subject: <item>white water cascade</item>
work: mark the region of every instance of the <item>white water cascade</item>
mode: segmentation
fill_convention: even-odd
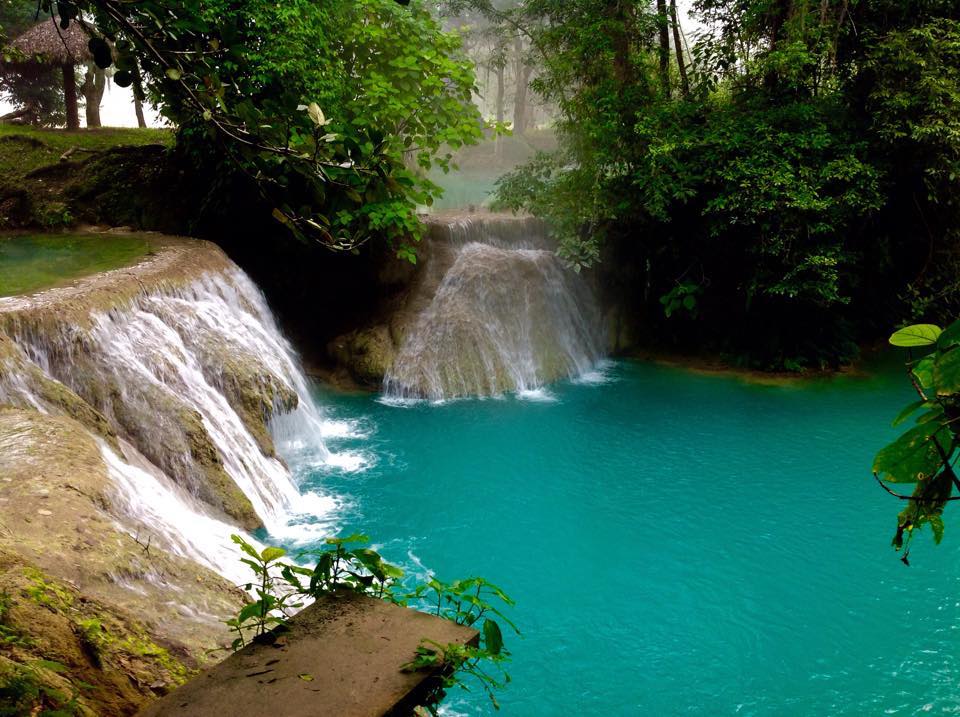
[[[330,534],[337,501],[330,496],[299,492],[284,459],[315,466],[331,463],[351,467],[351,456],[330,454],[323,442],[326,421],[314,402],[293,350],[280,332],[260,291],[242,271],[233,267],[180,286],[149,290],[121,307],[91,313],[88,326],[64,324],[14,326],[10,333],[27,363],[5,372],[0,359],[0,401],[54,412],[58,409],[27,381],[29,364],[66,386],[105,416],[117,434],[122,456],[103,439],[100,449],[115,489],[113,509],[126,531],[151,537],[165,549],[197,561],[236,581],[244,572],[229,534],[240,532],[228,508],[231,500],[247,507],[273,538],[297,542]]]
[[[444,225],[446,236],[431,237],[430,270],[435,274],[432,298],[417,316],[405,336],[392,367],[384,381],[387,398],[421,397],[434,400],[469,395],[496,395],[506,391],[531,392],[554,380],[581,375],[591,370],[603,355],[602,321],[587,283],[566,267],[551,249],[541,225],[533,220],[481,218],[462,218]]]

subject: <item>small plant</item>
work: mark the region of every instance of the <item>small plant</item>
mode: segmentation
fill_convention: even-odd
[[[67,590],[53,582],[47,580],[42,572],[33,568],[28,568],[23,571],[31,583],[25,590],[27,596],[34,602],[55,611],[71,607],[73,603],[73,597]]]
[[[5,674],[0,675],[0,717],[71,717],[81,713],[77,692],[69,695],[58,689],[51,687],[43,676],[43,672],[61,673],[67,670],[66,666],[58,662],[47,660],[36,660],[24,665],[15,665]],[[81,685],[84,689],[89,685]]]
[[[309,584],[304,593],[314,597],[340,590],[348,590],[396,602],[392,587],[404,576],[403,570],[383,560],[379,553],[367,547],[346,548],[351,544],[365,545],[370,541],[366,535],[355,534],[342,538],[329,538],[325,540],[326,549],[304,553],[318,558],[315,568],[311,570],[300,570],[301,574],[309,576]]]
[[[418,648],[415,659],[403,667],[411,671],[427,668],[443,668],[444,674],[441,686],[443,690],[456,686],[469,690],[468,678],[479,683],[495,708],[500,709],[494,690],[504,688],[511,680],[503,665],[511,656],[504,646],[503,635],[499,621],[503,621],[518,636],[519,630],[496,605],[513,606],[514,602],[502,589],[482,578],[476,577],[447,583],[432,578],[425,584],[419,586],[406,597],[429,607],[428,611],[459,624],[471,627],[479,626],[479,644],[475,647],[453,643],[444,645],[427,639]],[[488,665],[494,667],[500,674],[494,675],[485,670]],[[428,706],[432,714],[437,714],[435,701]]]
[[[404,570],[385,561],[378,552],[368,547],[369,538],[363,534],[325,539],[323,548],[299,553],[298,559],[316,559],[314,568],[280,561],[287,553],[280,547],[266,547],[259,551],[240,536],[231,536],[247,557],[240,558],[254,573],[256,580],[242,586],[249,592],[255,592],[257,599],[246,604],[227,624],[237,635],[232,644],[234,651],[251,641],[271,642],[277,630],[285,627],[290,612],[303,606],[305,599],[343,591],[355,592],[403,605],[412,605],[455,623],[478,628],[481,633],[477,647],[423,640],[411,661],[401,667],[406,671],[441,670],[442,677],[426,708],[433,715],[440,695],[454,684],[468,690],[467,678],[478,681],[498,709],[495,690],[504,687],[511,679],[502,666],[510,657],[504,645],[500,620],[519,635],[517,628],[501,611],[502,606],[513,606],[514,602],[497,586],[479,577],[446,583],[433,579],[405,593],[400,591]],[[499,674],[493,675],[485,669],[490,664]]]
[[[286,555],[286,551],[278,547],[267,547],[259,551],[238,535],[231,535],[232,539],[248,557],[240,559],[253,570],[256,581],[245,584],[244,589],[249,593],[255,591],[257,599],[244,605],[236,617],[225,622],[237,636],[232,643],[233,650],[239,649],[248,643],[248,638],[254,641],[268,641],[272,629],[285,625],[289,610],[301,607],[303,603],[299,600],[299,593],[288,589],[289,583],[277,577],[277,572],[293,575],[293,569],[302,570],[296,566],[281,565],[278,561]]]
[[[908,349],[907,375],[919,399],[905,407],[893,422],[895,427],[912,419],[913,425],[897,439],[879,451],[874,460],[873,470],[876,480],[888,493],[905,502],[906,506],[899,514],[893,545],[897,550],[903,549],[901,560],[908,565],[910,544],[915,531],[925,525],[930,525],[936,543],[940,542],[944,533],[943,510],[948,502],[960,499],[953,489],[960,488],[960,482],[953,467],[960,433],[960,329],[960,320],[944,330],[933,324],[916,324],[896,331],[888,340],[892,345]],[[900,494],[887,484],[914,484],[911,494]]]

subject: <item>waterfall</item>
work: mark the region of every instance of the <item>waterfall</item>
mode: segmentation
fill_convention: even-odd
[[[442,224],[431,240],[427,272],[434,275],[423,282],[433,294],[407,330],[385,382],[385,393],[392,398],[419,397],[434,399],[473,395],[496,395],[507,391],[528,392],[560,378],[577,376],[591,370],[602,356],[603,339],[599,313],[586,281],[564,266],[552,249],[541,224],[531,219],[491,218],[462,218]]]
[[[232,265],[221,271],[203,273],[197,280],[156,286],[118,304],[93,308],[83,324],[8,312],[4,324],[17,352],[5,354],[0,331],[0,403],[74,415],[63,396],[49,387],[54,384],[82,405],[101,413],[116,436],[98,439],[113,489],[112,510],[126,531],[172,552],[195,560],[234,580],[243,574],[230,534],[262,525],[272,538],[295,542],[330,534],[337,501],[329,496],[299,492],[285,461],[295,459],[298,465],[344,464],[344,457],[330,454],[323,442],[325,419],[312,398],[298,360],[276,324],[260,291],[242,271]]]

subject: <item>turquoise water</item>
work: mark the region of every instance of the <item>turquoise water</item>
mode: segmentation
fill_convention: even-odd
[[[355,473],[311,473],[308,484],[343,497],[341,530],[368,532],[390,558],[417,574],[432,569],[442,580],[479,574],[502,585],[518,602],[512,614],[525,636],[510,640],[513,683],[501,694],[503,715],[909,715],[960,711],[957,655],[960,644],[960,528],[949,523],[944,543],[936,548],[926,536],[914,541],[911,567],[904,566],[889,545],[899,505],[876,487],[867,471],[876,448],[896,433],[888,424],[911,395],[898,373],[787,386],[763,386],[638,363],[612,363],[601,383],[551,386],[552,400],[465,400],[438,405],[388,406],[371,396],[348,396],[322,391],[319,397],[333,417],[346,419],[362,436],[331,441],[333,449],[362,451],[373,464]],[[454,692],[447,704],[454,713],[493,714],[483,695]]]

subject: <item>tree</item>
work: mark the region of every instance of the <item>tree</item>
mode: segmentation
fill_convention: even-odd
[[[729,353],[748,366],[793,370],[835,366],[856,356],[858,341],[871,338],[907,313],[934,319],[960,313],[957,193],[960,174],[955,107],[960,87],[957,33],[960,7],[944,0],[861,0],[851,18],[851,3],[841,0],[810,2],[755,0],[697,0],[693,7],[705,27],[686,62],[675,2],[526,0],[517,13],[530,27],[531,42],[542,58],[533,89],[559,106],[560,150],[502,179],[499,195],[503,207],[533,211],[554,225],[563,255],[577,269],[610,259],[598,268],[608,285],[618,280],[626,294],[624,312],[643,324],[643,332],[680,348]],[[677,62],[673,70],[669,50],[671,27]]]
[[[414,259],[412,244],[419,234],[415,205],[430,202],[440,189],[407,163],[411,158],[419,168],[446,167],[450,157],[438,154],[442,146],[454,147],[479,139],[483,126],[471,99],[475,83],[471,63],[462,55],[459,37],[443,32],[420,2],[404,7],[390,0],[334,0],[322,4],[301,0],[279,4],[262,0],[200,2],[84,0],[56,4],[64,22],[86,24],[90,17],[107,37],[90,45],[100,68],[116,65],[114,80],[119,86],[133,86],[138,74],[162,113],[179,126],[178,145],[221,173],[217,186],[229,186],[226,177],[244,178],[255,186],[275,218],[297,236],[335,250],[350,252],[377,234],[392,242],[401,256]],[[106,40],[114,41],[118,57],[112,57]],[[42,0],[42,8],[52,14],[52,0]]]
[[[59,68],[39,65],[10,64],[10,60],[20,59],[6,44],[33,25],[37,4],[32,0],[0,0],[0,48],[3,48],[4,61],[0,66],[0,96],[14,107],[12,116],[20,121],[31,124],[48,126],[62,124],[65,120],[65,108],[62,90],[62,78]]]

